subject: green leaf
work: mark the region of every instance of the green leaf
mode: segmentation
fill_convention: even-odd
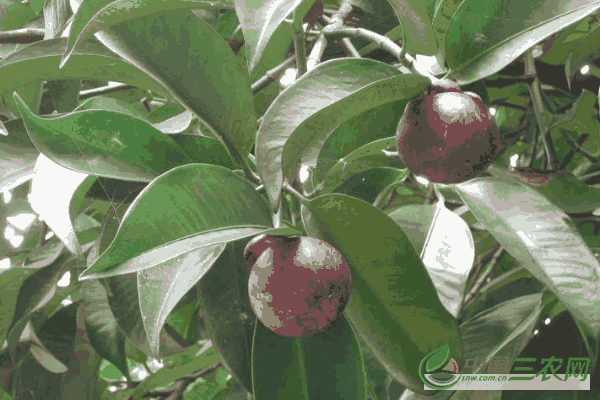
[[[79,278],[91,278],[93,274],[112,269],[140,255],[145,255],[146,267],[154,266],[160,262],[169,260],[185,251],[193,250],[207,245],[220,243],[253,234],[253,231],[219,239],[219,230],[244,226],[268,228],[271,224],[268,206],[249,182],[239,177],[226,168],[205,164],[193,164],[173,169],[152,182],[137,196],[128,210],[116,236],[107,250]],[[163,246],[180,239],[184,239],[162,252],[151,253],[155,248]],[[202,233],[211,234],[215,241],[211,243],[201,237],[195,237]],[[140,270],[134,265],[143,260],[138,260],[131,265],[136,270]]]
[[[84,296],[83,304],[86,311],[85,321],[84,321],[87,334],[91,345],[96,352],[116,366],[124,376],[129,376],[125,354],[125,341],[126,337],[124,331],[119,327],[110,307],[106,293],[104,288],[99,281],[87,281],[82,283],[82,292]]]
[[[169,315],[176,305],[207,271],[221,254],[225,248],[226,244],[218,244],[210,246],[203,247],[139,272],[137,282],[140,301],[140,309],[146,334],[149,339],[151,349],[156,356],[158,352],[160,333]]]
[[[300,6],[306,0],[295,0],[291,1],[281,0],[269,0],[265,1],[259,0],[235,0],[235,6],[237,15],[242,26],[245,43],[248,48],[248,67],[253,77],[268,44],[272,40],[278,40],[278,36],[273,36],[276,30],[287,16]]]
[[[397,224],[383,212],[362,201],[343,195],[332,194],[319,197],[306,203],[301,213],[309,235],[328,241],[339,249],[352,269],[354,280],[354,288],[345,314],[359,334],[390,373],[405,386],[423,393],[423,384],[418,374],[420,361],[427,354],[445,343],[449,343],[452,356],[458,361],[460,338],[456,319],[444,308],[426,271],[411,243]]]
[[[303,339],[297,339],[279,336],[265,328],[261,323],[257,323],[252,351],[253,393],[257,400],[279,398],[308,400],[318,393],[321,399],[367,399],[367,386],[360,346],[350,325],[344,316],[340,316],[324,331]]]
[[[69,34],[69,41],[63,58],[61,62],[61,68],[63,68],[78,44],[92,37],[94,33],[126,21],[155,14],[159,14],[167,11],[197,9],[207,10],[233,8],[233,4],[227,0],[216,1],[200,0],[147,0],[141,3],[134,0],[89,0],[81,3],[74,17]]]
[[[130,21],[97,33],[96,37],[131,64],[143,71],[164,87],[179,101],[214,129],[231,154],[236,165],[242,165],[244,159],[253,147],[256,130],[256,124],[253,100],[248,73],[227,44],[207,23],[186,11],[182,12],[173,11]]]
[[[97,177],[91,177],[86,174],[70,170],[62,167],[41,154],[38,158],[31,186],[29,200],[33,209],[46,223],[71,252],[81,259],[83,255],[80,243],[74,229],[74,220],[77,214],[77,207],[81,202],[88,190],[95,181]]]
[[[239,383],[248,391],[252,391],[251,350],[254,333],[256,318],[249,301],[248,292],[249,269],[245,263],[243,253],[246,241],[238,241],[229,244],[213,266],[197,284],[205,324],[210,337],[224,364]]]
[[[440,299],[446,308],[453,315],[457,317],[464,293],[467,279],[474,262],[475,256],[475,244],[469,227],[465,221],[445,207],[443,199],[434,205],[415,205],[402,207],[388,215],[401,227],[414,246],[433,281]]]
[[[13,188],[30,179],[34,173],[35,163],[38,157],[39,153],[31,141],[21,119],[4,122],[4,126],[8,132],[8,136],[0,135],[0,190],[3,191]]]
[[[18,342],[23,331],[29,321],[32,314],[37,310],[51,301],[56,291],[56,284],[65,271],[66,263],[72,258],[69,254],[63,252],[64,247],[61,243],[58,247],[48,249],[55,257],[50,263],[48,259],[43,259],[37,262],[27,263],[24,267],[39,269],[32,274],[23,274],[28,277],[19,288],[19,290],[11,325],[7,333],[7,339],[9,347],[13,352]],[[52,243],[56,246],[56,242]]]
[[[366,171],[377,168],[403,168],[404,166],[397,155],[390,155],[384,150],[395,144],[395,138],[388,138],[375,141],[361,147],[340,160],[329,170],[323,179],[322,183],[318,185],[319,194],[325,194],[330,193],[354,175]]]
[[[310,152],[315,144],[322,143],[334,128],[348,119],[372,108],[414,96],[429,83],[429,79],[415,75],[401,75],[398,70],[386,64],[368,59],[337,59],[320,64],[317,68],[306,74],[279,95],[267,112],[257,134],[256,152],[257,166],[273,208],[278,206],[284,177],[288,177],[294,163]]]
[[[360,199],[369,203],[373,203],[385,188],[394,183],[399,182],[405,179],[407,174],[407,170],[400,170],[388,168],[376,168],[355,175],[349,179],[336,189],[334,193],[345,194]]]
[[[108,301],[113,314],[118,323],[119,327],[121,327],[132,344],[147,355],[152,354],[147,336],[145,331],[140,309],[140,300],[137,288],[137,274],[130,274],[117,277],[113,277],[102,280],[108,289]],[[159,356],[164,357],[184,351],[185,347],[180,343],[174,339],[172,335],[163,329],[161,333],[160,344],[160,351]]]
[[[204,345],[194,345],[176,357],[182,362],[173,363],[165,366],[146,379],[131,392],[134,399],[141,399],[144,394],[157,387],[167,385],[179,379],[185,375],[193,374],[219,361],[219,356],[211,343]]]
[[[36,14],[29,4],[16,1],[4,0],[1,4],[2,13],[0,15],[0,30],[13,30],[22,28],[25,24],[35,18]]]
[[[451,69],[451,74],[459,83],[466,84],[483,78],[501,70],[530,48],[534,44],[548,37],[566,26],[577,22],[594,12],[600,7],[600,2],[596,1],[581,3],[568,0],[546,0],[540,3],[523,2],[514,2],[509,9],[495,0],[469,0],[462,3],[454,14],[446,35],[445,58]]]
[[[161,122],[154,125],[154,127],[164,133],[169,134],[175,134],[180,133],[187,129],[190,125],[193,119],[193,115],[189,110],[184,112],[166,120]]]
[[[43,118],[35,116],[26,106],[16,93],[16,99],[32,142],[50,159],[62,166],[79,172],[125,180],[142,181],[150,181],[165,172],[177,166],[191,163],[189,156],[171,139],[145,121],[125,114],[101,110],[75,112],[59,118]]]
[[[341,159],[358,149],[374,141],[387,138],[390,139],[394,136],[399,121],[401,117],[407,101],[403,100],[366,111],[355,117],[348,120],[333,130],[319,151],[314,172],[316,181],[322,181],[327,172]],[[390,141],[390,147],[395,147],[397,143]]]
[[[392,7],[401,24],[403,32],[402,42],[406,50],[412,53],[427,55],[433,55],[437,53],[438,48],[430,16],[425,4],[422,0],[388,0]]]
[[[566,214],[532,189],[517,182],[495,178],[483,178],[457,185],[456,189],[473,214],[508,252],[517,260],[526,266],[533,275],[547,286],[567,307],[580,329],[594,367],[597,358],[600,335],[600,328],[596,322],[596,310],[600,305],[600,300],[597,295],[600,282],[600,265]]]
[[[220,165],[229,169],[234,169],[235,167],[225,147],[218,141],[212,138],[183,134],[174,134],[170,137],[184,149],[194,162],[208,164]]]
[[[575,45],[570,46],[571,51],[565,63],[565,72],[569,85],[570,86],[575,75],[585,63],[597,54],[600,47],[600,25],[598,25],[593,28]]]
[[[510,301],[503,302],[473,316],[460,325],[462,340],[463,356],[459,371],[466,374],[478,373],[486,373],[493,357],[508,357],[508,370],[509,372],[515,360],[533,337],[533,332],[543,310],[541,293],[527,296],[522,296]],[[472,391],[460,391],[444,390],[429,398],[433,400],[468,400],[476,398],[477,394]],[[422,400],[423,396],[407,390],[403,395],[402,400]],[[478,368],[468,365],[468,361],[477,358],[484,361],[482,366]],[[485,398],[500,399],[497,395],[500,391],[487,391]]]
[[[164,94],[165,90],[153,80],[133,66],[124,61],[95,40],[86,41],[74,52],[68,68],[59,69],[59,63],[67,45],[67,38],[59,38],[33,43],[8,56],[0,61],[0,74],[12,78],[0,80],[0,95],[10,94],[14,91],[30,84],[45,81],[72,79],[83,79],[107,81],[117,81]]]

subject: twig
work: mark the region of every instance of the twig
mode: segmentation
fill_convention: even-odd
[[[326,35],[346,37],[362,38],[373,42],[380,48],[394,55],[403,65],[414,73],[428,77],[432,81],[437,81],[437,78],[425,71],[418,71],[414,65],[415,60],[389,38],[368,30],[361,28],[342,28],[334,26],[327,26],[323,31]]]
[[[316,67],[320,61],[322,57],[327,46],[327,41],[324,35],[321,34],[314,45],[312,50],[307,60],[307,70],[310,71]]]
[[[221,365],[220,361],[194,374],[186,375],[174,382],[171,387],[160,389],[155,389],[147,392],[141,397],[148,398],[160,397],[166,400],[179,400],[182,396],[187,386],[196,380],[196,379],[205,377],[216,371]]]
[[[44,29],[32,28],[27,28],[21,29],[0,32],[0,44],[28,44],[43,40],[44,39],[45,31]]]
[[[300,193],[294,188],[286,181],[285,181],[283,186],[285,190],[289,191],[296,199],[300,200],[301,203],[307,202],[310,200],[304,196]]]
[[[581,134],[575,141],[567,134],[565,130],[561,128],[560,130],[563,135],[565,139],[571,146],[561,161],[558,169],[560,170],[565,169],[571,160],[574,155],[578,152],[580,153],[590,161],[595,164],[599,163],[598,159],[594,157],[585,151],[581,146],[590,136],[587,134]]]
[[[79,95],[79,100],[84,100],[92,97],[114,93],[121,91],[131,90],[137,87],[130,85],[120,83],[116,85],[110,85],[92,89],[81,91]]]
[[[341,42],[342,46],[349,56],[357,58],[361,58],[361,56],[357,49],[354,46],[349,38],[343,38]]]
[[[527,75],[534,75],[535,77],[534,82],[529,86],[533,104],[533,106],[540,132],[542,142],[544,146],[546,158],[551,168],[555,168],[557,163],[557,157],[551,140],[549,140],[547,128],[543,122],[544,104],[541,92],[540,81],[536,73],[535,62],[533,57],[532,50],[525,53],[525,71]]]
[[[277,80],[285,71],[288,68],[295,64],[296,60],[295,56],[292,56],[280,64],[268,71],[259,79],[251,86],[253,94],[257,93],[271,83]]]
[[[526,109],[528,108],[508,102],[503,100],[497,100],[499,101],[494,101],[489,105],[494,106],[502,106],[519,110],[524,111],[528,110]]]
[[[480,277],[475,283],[470,291],[466,295],[463,302],[464,306],[461,308],[465,309],[468,307],[474,298],[482,289],[486,283],[486,282],[494,273],[497,266],[500,262],[502,257],[504,254],[504,248],[500,247],[494,254],[492,258],[489,263],[489,267],[485,274]]]
[[[510,86],[515,84],[522,83],[530,85],[535,81],[535,76],[531,74],[526,74],[521,76],[511,77],[501,77],[493,79],[486,80],[485,83],[486,87],[502,88]]]
[[[303,28],[301,22],[298,27],[294,26],[297,24],[293,24],[295,31],[293,39],[294,45],[297,71],[297,77],[299,78],[307,72],[307,66],[306,49],[305,36]],[[296,16],[293,18],[296,19]]]

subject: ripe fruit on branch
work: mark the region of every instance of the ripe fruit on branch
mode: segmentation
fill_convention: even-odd
[[[415,175],[423,175],[433,182],[444,183],[461,183],[483,173],[495,158],[500,142],[500,133],[488,108],[477,94],[460,90],[457,86],[447,85],[431,85],[427,93],[415,97],[407,105],[396,132],[396,141],[400,157],[405,166]]]
[[[269,329],[277,334],[288,337],[306,337],[323,330],[342,313],[348,301],[353,285],[352,275],[349,267],[342,255],[335,247],[325,241],[309,237],[272,237],[266,236],[253,245],[255,249],[272,242],[276,245],[264,249],[252,267],[249,280],[249,296],[252,307],[258,319]]]

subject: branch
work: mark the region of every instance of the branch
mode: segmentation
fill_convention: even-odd
[[[543,121],[544,105],[543,97],[541,92],[540,81],[537,76],[532,51],[528,51],[525,55],[525,66],[527,75],[533,75],[536,77],[534,81],[530,86],[530,90],[535,114],[539,128],[542,142],[544,146],[546,157],[549,165],[553,170],[557,165],[557,157],[552,142],[548,137],[548,131]],[[535,158],[535,148],[533,152]]]
[[[79,99],[84,100],[96,96],[109,94],[133,89],[137,87],[130,85],[120,83],[116,85],[110,85],[98,88],[81,91],[79,95]]]
[[[535,75],[526,74],[521,76],[509,77],[500,77],[498,78],[485,80],[485,84],[487,87],[502,88],[510,86],[516,84],[523,83],[529,85],[533,84],[535,80]]]
[[[565,139],[569,144],[571,146],[563,158],[560,164],[559,169],[564,169],[568,164],[576,153],[580,153],[592,163],[595,164],[600,164],[599,160],[595,157],[582,148],[581,145],[589,138],[589,134],[581,134],[575,142],[567,133],[562,127],[560,130],[562,134]]]
[[[28,44],[43,40],[44,39],[45,31],[44,29],[30,28],[26,28],[24,29],[20,29],[0,32],[0,44]]]
[[[297,61],[294,55],[283,62],[267,72],[251,86],[253,94],[257,93],[271,83],[275,81],[284,73],[286,69],[292,66]]]
[[[432,81],[438,81],[437,78],[425,71],[418,71],[414,66],[415,60],[389,38],[363,28],[343,28],[333,25],[331,25],[324,28],[323,32],[327,35],[335,37],[349,37],[366,39],[377,45],[377,48],[380,48],[394,55],[400,62],[414,73],[428,77]]]

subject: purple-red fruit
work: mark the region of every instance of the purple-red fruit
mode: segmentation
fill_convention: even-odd
[[[487,106],[477,94],[463,91],[454,87],[446,88],[434,85],[428,92],[415,97],[407,105],[396,132],[396,142],[400,157],[405,166],[414,174],[424,176],[433,182],[450,184],[463,182],[483,173],[494,160],[500,144],[500,132]]]
[[[252,267],[249,280],[249,296],[252,307],[257,317],[268,329],[281,336],[298,338],[310,336],[324,329],[342,313],[348,301],[353,285],[353,281],[350,269],[341,253],[332,245],[322,240],[305,236],[289,238],[285,241],[277,241],[278,245],[264,250]]]
[[[278,246],[286,242],[287,241],[294,240],[293,238],[282,236],[275,236],[262,234],[253,238],[246,246],[244,252],[244,257],[248,268],[252,268],[255,262],[266,249]]]

